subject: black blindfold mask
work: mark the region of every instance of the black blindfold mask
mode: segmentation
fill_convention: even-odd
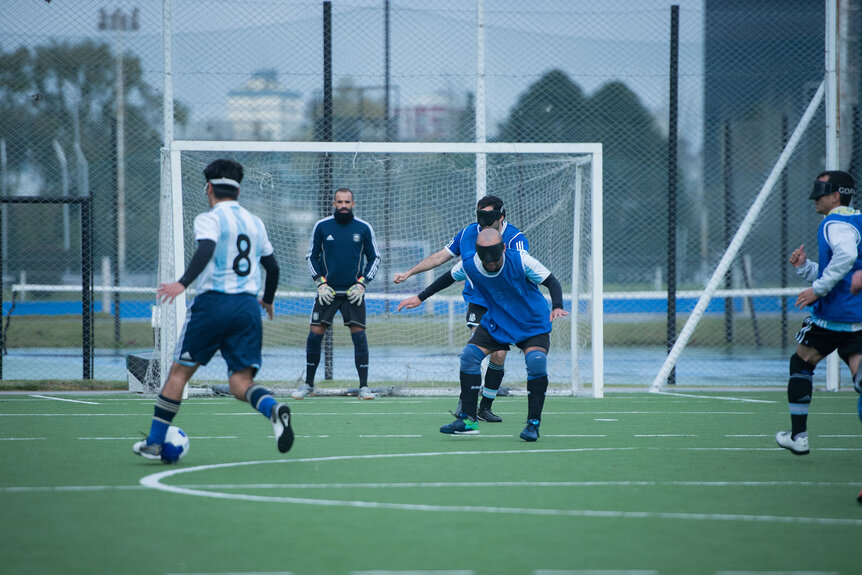
[[[815,180],[813,185],[813,189],[809,197],[810,200],[815,200],[821,197],[835,192],[839,192],[843,195],[851,195],[855,193],[855,188],[837,185],[832,182],[824,182],[819,180]]]
[[[477,254],[483,263],[490,263],[495,262],[501,259],[505,249],[503,243],[498,243],[490,246],[476,246]]]
[[[477,221],[483,228],[492,226],[502,216],[502,212],[496,209],[490,210],[483,210],[479,209],[481,210],[477,210]]]

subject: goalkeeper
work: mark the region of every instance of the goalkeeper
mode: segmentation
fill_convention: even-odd
[[[291,394],[294,399],[301,399],[314,393],[314,380],[320,360],[322,343],[325,332],[333,323],[336,312],[340,311],[344,325],[349,327],[354,347],[354,358],[359,380],[359,399],[374,399],[375,395],[367,388],[369,351],[366,335],[366,317],[365,292],[368,284],[376,274],[380,261],[375,234],[370,224],[354,216],[353,210],[355,206],[353,192],[347,188],[340,188],[335,193],[333,202],[334,214],[319,221],[314,226],[306,259],[312,279],[317,283],[317,296],[314,303],[306,347],[306,381]]]
[[[494,351],[507,350],[512,343],[524,351],[527,372],[528,412],[526,426],[519,436],[530,443],[538,439],[541,416],[548,384],[547,359],[553,319],[568,315],[563,308],[562,288],[559,282],[543,264],[522,250],[506,249],[499,232],[492,228],[481,230],[476,241],[474,256],[460,261],[447,273],[441,276],[418,295],[402,300],[396,310],[417,308],[425,299],[458,281],[469,281],[488,303],[488,309],[462,352],[460,363],[461,409],[455,414],[456,420],[439,428],[442,434],[478,434],[477,403],[481,379],[481,364],[485,357]],[[551,311],[539,289],[538,285],[546,285],[551,295]]]
[[[507,249],[512,249],[529,251],[529,243],[525,235],[517,228],[505,219],[506,215],[502,200],[496,196],[486,195],[477,202],[477,223],[472,223],[461,230],[451,239],[443,249],[425,258],[407,271],[394,274],[394,283],[401,283],[416,274],[435,268],[455,257],[459,257],[463,260],[470,258],[476,253],[475,246],[477,236],[482,229],[493,228],[501,234],[503,243]],[[504,375],[504,366],[507,350],[497,350],[491,354],[481,392],[482,396],[477,415],[480,420],[491,423],[502,422],[502,418],[492,412],[491,407],[501,386]],[[461,295],[467,304],[466,323],[472,333],[480,323],[487,308],[484,297],[466,281]],[[456,411],[461,411],[460,405]]]

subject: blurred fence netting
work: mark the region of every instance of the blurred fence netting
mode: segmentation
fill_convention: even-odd
[[[174,90],[174,139],[195,140],[467,142],[596,142],[603,143],[605,360],[605,385],[648,386],[666,357],[668,270],[675,274],[677,323],[681,327],[824,76],[825,5],[803,0],[748,3],[701,0],[679,1],[676,214],[668,216],[672,3],[660,1],[516,0],[340,0],[336,2],[265,0],[173,0],[158,2],[7,0],[0,23],[0,148],[2,197],[90,198],[92,207],[93,378],[125,380],[127,353],[153,351],[153,293],[158,282],[160,169],[164,134],[163,97],[166,76]],[[676,383],[687,385],[781,385],[802,313],[792,308],[792,294],[804,287],[787,262],[789,252],[803,243],[815,253],[818,218],[807,198],[811,180],[824,166],[825,115],[821,107],[728,273],[722,297],[713,300],[676,367]],[[3,205],[2,209],[3,379],[79,379],[82,372],[82,246],[77,205]],[[843,32],[842,134],[859,129],[859,39]],[[844,167],[859,166],[859,136],[842,150]],[[443,242],[471,218],[469,212],[453,214],[451,226],[438,234]],[[674,222],[675,257],[669,266],[668,221]],[[859,1],[842,3],[845,18],[858,17]],[[449,203],[470,205],[476,188]],[[386,380],[385,368],[375,372],[372,358],[371,379]],[[172,69],[166,74],[164,50],[169,45]],[[518,209],[509,209],[508,218],[518,226]]]

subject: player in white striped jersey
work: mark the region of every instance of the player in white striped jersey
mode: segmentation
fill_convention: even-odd
[[[279,277],[279,269],[263,221],[238,204],[238,199],[243,173],[243,165],[231,160],[221,159],[213,162],[203,170],[206,181],[205,191],[211,210],[194,218],[194,229],[197,248],[183,276],[176,282],[160,285],[156,294],[161,303],[172,303],[193,281],[198,280],[198,292],[188,312],[169,375],[156,401],[150,433],[147,438],[134,444],[132,451],[148,459],[160,460],[166,433],[180,407],[184,387],[200,365],[206,365],[216,352],[220,351],[227,364],[230,390],[237,399],[246,401],[272,422],[279,451],[285,453],[291,448],[294,438],[288,405],[277,403],[268,390],[253,381],[261,365],[262,325],[260,307],[271,320],[274,314],[273,301]],[[266,280],[262,297],[258,300],[257,295],[261,288],[260,266],[266,270]]]

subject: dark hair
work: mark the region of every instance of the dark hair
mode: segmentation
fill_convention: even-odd
[[[351,197],[351,201],[352,200],[354,199],[354,195],[351,189],[344,187],[343,187],[336,190],[333,195],[333,200],[335,197],[335,195],[341,192],[345,192],[350,193]]]
[[[235,180],[238,184],[242,181],[244,174],[243,166],[238,162],[227,159],[217,159],[205,167],[203,171],[205,177],[208,182],[212,180],[224,178]],[[213,184],[213,192],[216,198],[221,199],[236,199],[239,193],[239,189],[231,185],[223,184]]]
[[[477,201],[477,210],[490,206],[495,210],[499,210],[505,214],[503,211],[503,201],[499,198],[495,196],[491,195],[487,195]]]

